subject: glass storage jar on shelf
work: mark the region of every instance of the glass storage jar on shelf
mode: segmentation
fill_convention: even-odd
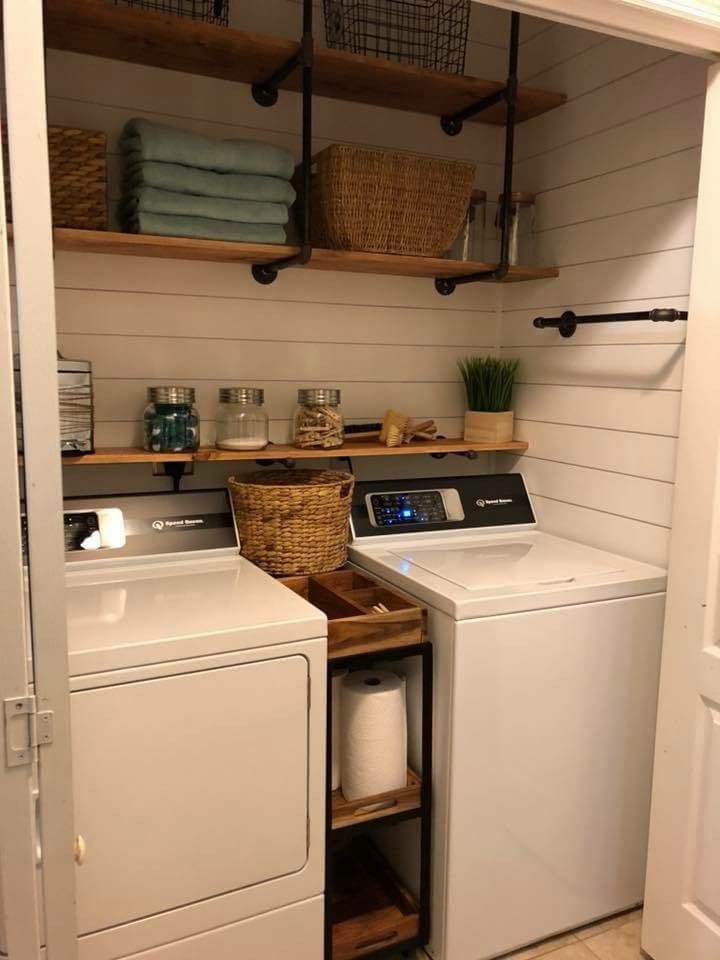
[[[264,390],[252,387],[219,388],[219,399],[216,422],[216,446],[221,449],[230,450],[260,450],[266,447],[269,441],[269,427],[268,416],[262,408],[264,401]]]
[[[511,197],[509,227],[509,265],[514,266],[518,265],[529,266],[535,266],[535,195],[527,192],[512,192]],[[499,259],[502,228],[501,219],[503,196],[498,197],[498,207],[496,219],[497,245],[497,255],[495,259]]]
[[[486,258],[486,238],[487,220],[486,216],[487,204],[487,193],[483,190],[473,190],[461,229],[452,247],[447,256],[452,259],[463,261],[469,261],[484,262]]]
[[[199,417],[195,402],[195,388],[179,386],[156,386],[148,388],[148,404],[144,412],[144,449],[153,452],[168,452],[178,453],[198,450],[199,445]]]
[[[340,406],[341,394],[339,389],[331,388],[306,388],[298,391],[298,404],[294,417],[294,443],[299,448],[331,449],[342,446],[344,439],[344,424]]]

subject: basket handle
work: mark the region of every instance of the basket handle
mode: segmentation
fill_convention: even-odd
[[[342,499],[347,499],[352,492],[354,484],[354,479],[349,479],[342,482],[339,491],[339,497],[342,501]]]

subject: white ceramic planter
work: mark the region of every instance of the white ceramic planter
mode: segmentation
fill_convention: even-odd
[[[513,438],[514,415],[512,410],[501,412],[487,412],[467,411],[465,415],[464,438],[465,442],[490,443],[501,443],[510,442]]]

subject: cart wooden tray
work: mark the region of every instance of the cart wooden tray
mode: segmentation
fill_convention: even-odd
[[[282,578],[281,582],[324,612],[328,618],[328,659],[333,660],[357,654],[373,652],[386,653],[398,648],[421,643],[426,635],[426,611],[412,600],[395,591],[380,585],[368,577],[349,568],[331,573],[312,576]],[[376,612],[383,607],[388,612]]]
[[[414,898],[395,875],[383,857],[366,837],[357,837],[344,850],[336,851],[333,870],[334,888],[332,907],[332,924],[333,960],[351,960],[375,953],[380,949],[403,945],[417,937],[419,930],[419,911]]]
[[[408,768],[407,781],[404,787],[381,794],[350,801],[345,798],[340,788],[332,792],[332,829],[337,830],[363,823],[421,809],[421,778]]]

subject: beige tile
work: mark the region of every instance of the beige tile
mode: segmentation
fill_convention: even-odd
[[[561,952],[566,948],[579,945],[577,940],[571,933],[560,937],[555,937],[508,955],[500,960],[534,960],[539,957],[564,960],[576,960],[572,955],[565,957]],[[583,960],[592,955],[586,954],[577,956],[577,960]]]
[[[641,917],[637,916],[629,922],[583,941],[598,960],[640,960],[643,956],[640,945]]]
[[[566,945],[562,945],[557,949],[552,948],[553,941],[545,941],[552,946],[548,952],[536,953],[538,952],[525,952],[511,955],[512,960],[516,960],[516,958],[536,958],[540,957],[544,960],[597,960],[594,956],[587,948],[584,944],[578,941],[571,936],[556,939],[559,941],[566,941]]]
[[[596,936],[604,932],[624,925],[637,918],[642,916],[642,910],[638,909],[577,929],[579,930],[574,931],[577,938],[583,940]]]

